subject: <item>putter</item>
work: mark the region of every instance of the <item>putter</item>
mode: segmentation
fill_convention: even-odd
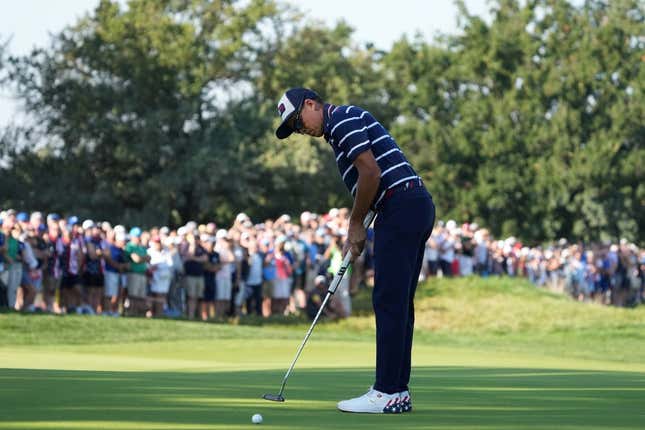
[[[282,382],[280,390],[278,394],[270,394],[270,393],[263,395],[263,399],[271,401],[282,402],[286,401],[283,394],[287,381],[306,343],[312,332],[330,297],[334,294],[348,267],[352,258],[351,251],[348,251],[343,260],[341,267],[335,275],[328,289],[328,291],[310,327],[298,349],[295,357],[285,375]],[[376,214],[372,211],[369,211],[365,218],[363,224],[365,228],[368,228],[371,224]]]

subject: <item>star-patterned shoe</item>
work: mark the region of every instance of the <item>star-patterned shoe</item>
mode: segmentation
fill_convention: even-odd
[[[359,397],[339,402],[337,406],[339,410],[344,412],[365,413],[402,413],[403,411],[400,404],[400,393],[388,394],[371,388],[367,393]]]

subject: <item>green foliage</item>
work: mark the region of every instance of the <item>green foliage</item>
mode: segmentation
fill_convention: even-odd
[[[421,38],[401,39],[386,53],[352,43],[352,28],[343,21],[331,27],[304,18],[298,10],[267,0],[236,2],[131,0],[127,5],[104,0],[93,12],[54,37],[50,46],[4,64],[12,84],[37,122],[23,129],[7,129],[2,135],[3,176],[9,178],[0,185],[3,205],[66,211],[150,225],[216,217],[225,222],[241,209],[257,219],[306,209],[323,210],[331,206],[351,204],[326,144],[298,136],[279,143],[272,133],[278,121],[274,102],[287,87],[310,86],[331,102],[358,104],[368,109],[388,127],[433,194],[440,218],[477,221],[499,235],[515,235],[531,243],[563,237],[591,240],[625,237],[638,242],[645,239],[643,204],[645,200],[643,101],[643,2],[632,0],[609,2],[589,0],[578,7],[562,0],[492,1],[490,23],[472,14],[458,1],[460,33],[428,43]]]
[[[527,2],[501,1],[493,4],[491,24],[470,15],[461,4],[462,35],[444,38],[444,47],[433,47],[419,41],[411,43],[404,40],[393,47],[384,60],[390,70],[388,89],[400,103],[401,120],[392,127],[393,133],[428,183],[442,218],[473,219],[491,227],[495,234],[518,235],[531,242],[563,236],[593,240],[625,236],[633,240],[643,240],[644,173],[643,168],[643,104],[640,83],[643,79],[642,56],[643,7],[638,1],[600,2],[590,1],[577,8],[565,2],[539,1]]]

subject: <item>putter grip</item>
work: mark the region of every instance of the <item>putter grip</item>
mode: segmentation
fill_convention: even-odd
[[[348,251],[343,260],[340,268],[334,277],[328,289],[329,294],[334,294],[350,264],[352,256],[351,250]],[[363,224],[366,229],[370,226],[376,215],[374,211],[369,211],[366,216],[364,220]]]

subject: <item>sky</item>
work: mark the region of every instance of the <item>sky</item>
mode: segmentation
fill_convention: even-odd
[[[412,37],[417,32],[421,32],[429,41],[438,33],[457,33],[456,22],[457,9],[452,0],[405,0],[385,1],[363,0],[282,0],[297,6],[307,13],[310,17],[321,20],[330,25],[342,18],[355,29],[354,38],[356,43],[372,42],[380,49],[389,49],[394,41],[399,40],[404,33]],[[16,55],[25,55],[35,47],[48,47],[51,36],[93,10],[100,0],[0,0],[0,42],[10,36],[9,53]],[[15,96],[5,89],[0,94],[0,126],[13,122],[19,122],[24,116],[15,100]],[[471,13],[486,16],[488,9],[487,0],[464,0]]]

